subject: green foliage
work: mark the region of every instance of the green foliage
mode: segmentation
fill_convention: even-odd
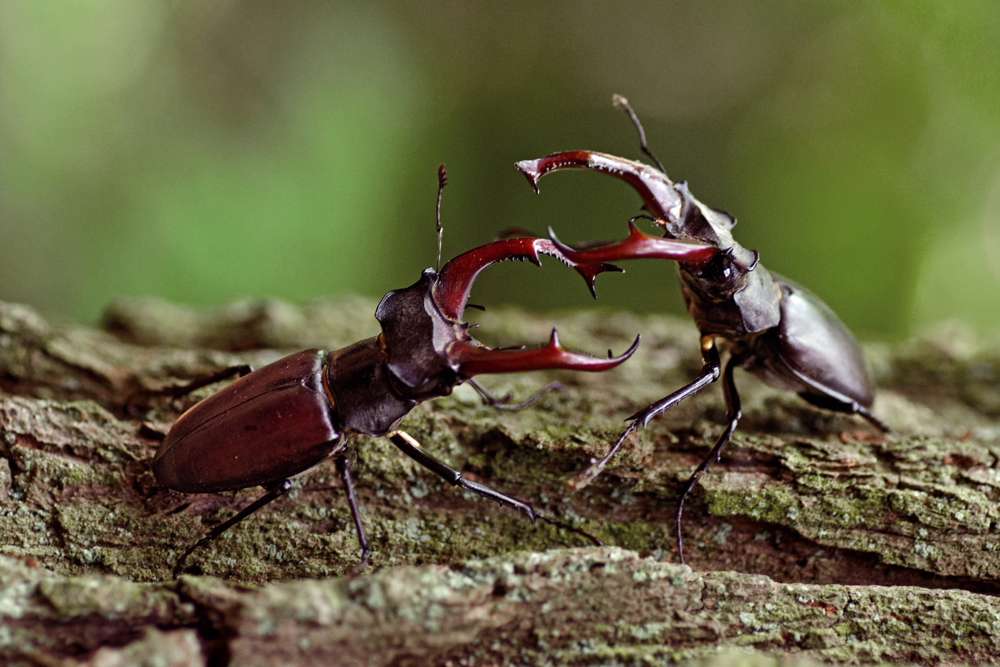
[[[622,5],[514,2],[501,5],[438,3],[133,3],[111,0],[66,6],[22,0],[0,6],[0,298],[91,321],[112,297],[151,295],[208,306],[244,296],[302,300],[352,291],[373,297],[413,281],[434,259],[433,210],[435,165],[447,162],[452,184],[444,197],[445,258],[487,241],[500,229],[517,225],[541,232],[550,224],[568,242],[619,236],[639,203],[625,186],[589,175],[553,176],[535,198],[511,167],[514,161],[562,149],[587,148],[638,157],[632,128],[608,103],[612,92],[628,95],[645,122],[650,143],[674,178],[687,180],[700,199],[738,215],[740,241],[760,251],[766,266],[808,285],[861,333],[895,337],[915,326],[955,316],[991,330],[1000,315],[1000,115],[1000,61],[996,57],[1000,7],[994,3],[650,3]],[[566,272],[512,266],[489,273],[477,288],[476,300],[549,308],[587,305],[586,291]],[[602,304],[650,312],[679,304],[670,269],[647,263],[601,281]]]

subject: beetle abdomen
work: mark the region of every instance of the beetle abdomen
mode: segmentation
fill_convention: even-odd
[[[762,366],[748,368],[773,385],[795,391],[814,404],[836,410],[834,404],[855,402],[861,407],[870,408],[874,401],[874,384],[859,345],[853,334],[821,300],[805,288],[783,277],[772,273],[782,293],[781,321],[777,328],[767,333],[762,343],[771,347],[772,354],[759,354],[756,362]]]
[[[187,493],[212,492],[255,486],[289,478],[306,470],[323,460],[337,447],[340,437],[331,414],[333,409],[323,387],[322,376],[325,352],[313,349],[291,355],[253,372],[192,407],[177,420],[153,459],[153,471],[160,485]]]

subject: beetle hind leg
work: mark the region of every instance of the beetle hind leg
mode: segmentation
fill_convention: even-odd
[[[887,424],[873,415],[870,411],[863,407],[859,407],[856,413],[885,434],[894,434],[896,432]]]
[[[894,433],[893,429],[887,424],[878,418],[867,408],[855,401],[842,400],[830,395],[819,395],[802,392],[798,395],[809,403],[817,407],[835,412],[851,415],[857,414],[883,433],[890,434]]]
[[[188,557],[197,549],[207,544],[217,538],[227,530],[271,502],[288,493],[291,488],[291,483],[288,479],[265,485],[266,493],[232,517],[214,528],[204,537],[186,550],[179,559],[172,572],[173,577],[177,577],[181,572]]]

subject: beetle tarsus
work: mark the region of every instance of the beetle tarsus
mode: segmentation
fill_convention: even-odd
[[[628,417],[629,425],[621,434],[604,457],[592,464],[568,483],[570,489],[578,490],[587,486],[600,474],[624,443],[628,435],[641,427],[645,428],[652,419],[688,397],[693,395],[719,378],[722,368],[717,349],[714,343],[710,342],[702,348],[703,364],[702,374],[689,384]]]
[[[895,435],[896,433],[891,427],[868,410],[860,406],[856,413],[885,434],[891,435]]]
[[[581,529],[558,520],[536,511],[535,514],[537,518],[557,527],[581,536],[589,540],[594,546],[601,547],[605,544],[597,537]]]
[[[625,430],[620,435],[616,441],[605,455],[576,476],[567,482],[567,487],[573,491],[577,491],[582,489],[589,485],[604,469],[620,448],[628,436],[638,428],[639,424],[638,420],[633,420]]]
[[[516,411],[527,408],[539,400],[542,396],[551,391],[566,391],[566,387],[561,383],[556,381],[552,382],[538,390],[522,403],[512,405],[508,404],[511,399],[510,394],[501,399],[497,398],[479,383],[470,378],[467,382],[480,396],[484,405],[487,405],[499,410]]]

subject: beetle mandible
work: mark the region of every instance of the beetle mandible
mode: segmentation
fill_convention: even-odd
[[[247,367],[232,370],[243,377],[182,413],[155,454],[152,469],[159,485],[186,493],[220,492],[261,485],[266,493],[210,532],[182,555],[173,572],[179,572],[190,553],[292,488],[289,479],[332,457],[344,487],[362,553],[357,571],[365,566],[370,549],[360,518],[345,450],[349,435],[387,436],[402,452],[449,483],[522,512],[533,521],[538,518],[599,540],[536,511],[528,504],[463,477],[461,473],[426,453],[415,439],[397,428],[402,418],[420,402],[449,394],[456,385],[468,381],[487,398],[488,394],[471,380],[473,375],[551,369],[602,371],[618,366],[634,353],[639,339],[621,356],[604,359],[563,349],[554,329],[547,345],[533,349],[488,349],[470,337],[468,324],[460,321],[474,280],[485,267],[501,260],[520,259],[539,264],[539,254],[555,256],[582,275],[593,292],[597,274],[618,268],[608,264],[567,260],[548,238],[515,238],[496,241],[457,256],[440,270],[426,269],[416,284],[386,293],[374,313],[381,326],[381,334],[335,351],[312,349],[295,353],[251,373]],[[446,182],[443,166],[439,170],[439,239],[440,243],[440,193]],[[187,386],[187,390],[223,378],[225,372]]]
[[[768,271],[758,261],[758,253],[740,246],[731,235],[737,220],[725,212],[705,206],[691,194],[685,182],[671,182],[659,160],[647,149],[643,127],[626,100],[616,94],[612,100],[630,116],[638,131],[641,149],[658,167],[594,151],[564,152],[516,163],[537,194],[537,182],[544,174],[563,169],[585,169],[617,177],[632,186],[642,198],[643,207],[663,231],[664,238],[644,234],[629,221],[630,237],[617,243],[577,250],[559,243],[550,229],[550,237],[565,256],[577,262],[594,262],[606,257],[643,257],[676,260],[685,305],[699,330],[703,366],[701,374],[689,384],[628,417],[630,423],[606,454],[569,483],[580,489],[598,475],[622,445],[628,435],[677,403],[722,377],[728,424],[708,455],[691,475],[679,498],[676,519],[680,561],[684,563],[681,522],[684,500],[729,442],[741,416],[740,398],[733,379],[733,370],[740,366],[776,388],[794,391],[811,404],[833,411],[859,415],[885,433],[891,430],[870,411],[874,401],[874,383],[854,335],[818,297],[791,280]],[[719,348],[730,354],[723,371]]]

